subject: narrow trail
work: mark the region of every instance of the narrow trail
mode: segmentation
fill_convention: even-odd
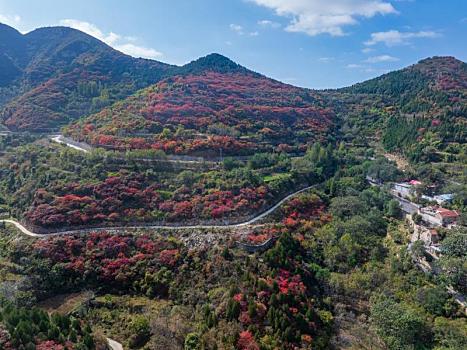
[[[18,228],[22,233],[31,237],[42,238],[54,236],[78,234],[82,233],[104,231],[125,230],[148,229],[182,230],[183,229],[231,229],[244,227],[252,225],[269,215],[279,208],[284,203],[294,197],[304,192],[320,185],[321,184],[311,185],[300,190],[296,191],[282,199],[269,209],[249,220],[241,223],[220,225],[189,225],[185,226],[163,225],[156,225],[126,226],[121,226],[117,227],[113,226],[93,228],[87,228],[44,234],[35,233],[31,231],[16,220],[8,219],[0,220],[0,222],[11,224]]]

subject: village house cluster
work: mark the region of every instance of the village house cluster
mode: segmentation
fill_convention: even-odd
[[[443,207],[448,205],[453,200],[454,195],[450,193],[446,194],[431,194],[436,190],[431,187],[424,188],[421,181],[415,179],[405,182],[395,183],[391,185],[390,192],[399,203],[402,211],[406,214],[412,224],[414,231],[412,241],[418,240],[422,240],[427,248],[433,248],[436,252],[440,238],[438,232],[439,228],[445,228],[449,229],[456,226],[460,217],[459,212]],[[382,186],[383,184],[381,180],[367,176],[367,181],[374,186]]]
[[[391,190],[394,197],[400,201],[402,210],[413,217],[418,217],[417,222],[413,222],[416,238],[423,241],[427,246],[436,247],[439,242],[438,228],[452,228],[456,225],[460,215],[457,211],[442,207],[451,202],[454,196],[453,194],[448,194],[428,195],[421,192],[422,181],[416,180],[411,180],[411,181],[394,184]],[[425,205],[417,203],[418,202],[425,203]]]

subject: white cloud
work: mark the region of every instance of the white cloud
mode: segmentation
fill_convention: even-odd
[[[141,46],[138,46],[131,43],[125,43],[127,44],[117,45],[116,44],[115,49],[116,49],[127,54],[131,56],[138,57],[150,58],[154,59],[162,57],[163,55],[162,53],[154,49]]]
[[[369,63],[373,63],[390,62],[394,62],[399,61],[399,59],[395,57],[388,55],[379,55],[381,56],[377,56],[369,57],[369,58],[365,60],[365,62]]]
[[[105,34],[95,25],[88,22],[71,19],[64,19],[59,21],[60,25],[70,27],[79,30],[92,36],[110,45],[114,44],[118,40],[121,38],[118,34],[112,32]]]
[[[248,34],[246,35],[254,37],[259,35],[259,32],[257,31],[248,32],[246,33],[243,27],[243,26],[236,24],[230,24],[229,28],[233,31],[239,35],[243,35]]]
[[[17,26],[21,21],[21,17],[18,15],[4,15],[0,14],[0,22],[13,27]]]
[[[313,36],[325,33],[335,36],[340,36],[345,35],[343,26],[354,25],[358,23],[358,18],[370,18],[379,14],[383,15],[397,12],[391,4],[384,0],[279,0],[249,0],[257,4],[274,10],[277,15],[292,18],[289,24],[284,30],[292,32],[302,32],[307,34]]]
[[[379,43],[383,43],[388,46],[403,45],[408,44],[411,39],[420,38],[435,38],[440,36],[440,34],[436,32],[432,31],[406,32],[401,32],[397,30],[392,30],[384,32],[376,32],[371,34],[371,39],[363,43],[368,46],[375,45]]]
[[[328,63],[334,60],[334,58],[332,57],[320,57],[318,60],[319,62]]]
[[[349,64],[345,67],[351,69],[355,69],[364,68],[364,66],[359,64]]]
[[[79,30],[92,36],[98,39],[120,51],[131,56],[154,59],[159,58],[164,55],[162,53],[154,49],[136,45],[137,38],[130,36],[123,36],[113,32],[105,33],[95,25],[91,23],[74,19],[64,19],[59,22],[61,26],[67,26]]]
[[[361,52],[366,54],[374,51],[376,50],[371,48],[370,48],[366,47],[368,48],[364,48],[360,51],[363,51]]]
[[[240,35],[243,35],[244,33],[243,27],[241,25],[235,24],[230,24],[230,29]]]
[[[279,28],[281,27],[281,25],[280,23],[269,20],[260,20],[259,22],[258,20],[258,25],[262,26],[262,27]]]
[[[130,42],[137,42],[138,40],[138,38],[134,36],[125,36],[124,39]]]

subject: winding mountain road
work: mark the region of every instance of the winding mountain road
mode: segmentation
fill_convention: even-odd
[[[113,227],[115,226],[92,228],[86,229],[88,228],[58,232],[47,234],[34,233],[17,221],[10,219],[6,219],[0,220],[0,222],[11,224],[21,231],[22,233],[31,237],[42,238],[54,236],[78,234],[82,233],[111,230],[124,230],[147,229],[164,229],[169,230],[192,229],[224,229],[246,227],[254,224],[272,213],[280,207],[284,203],[294,197],[304,192],[320,185],[319,183],[296,191],[290,194],[282,199],[269,209],[249,220],[241,223],[220,225],[189,225],[185,226],[165,225],[152,225],[130,226],[125,226]]]
[[[76,142],[68,138],[67,138],[62,135],[51,135],[50,138],[53,141],[60,144],[63,144],[74,149],[82,152],[87,153],[92,149],[92,147],[84,143]]]
[[[183,156],[172,155],[168,154],[163,158],[135,158],[132,160],[139,161],[160,161],[172,163],[185,164],[218,164],[222,162],[218,159],[215,159],[199,157]],[[54,134],[47,137],[51,140],[56,143],[61,144],[82,152],[87,153],[91,152],[94,148],[90,145],[84,142],[79,142],[72,139],[68,137],[61,135]],[[237,160],[241,160],[245,161],[249,159],[249,156],[235,156],[231,157]],[[288,155],[292,158],[300,157],[298,155]],[[121,158],[122,160],[125,158]]]

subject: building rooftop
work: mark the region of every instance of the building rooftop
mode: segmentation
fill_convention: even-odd
[[[457,218],[460,214],[456,211],[455,211],[437,206],[428,206],[430,207],[425,207],[421,209],[422,212],[429,215],[439,215],[443,218]]]
[[[434,196],[435,199],[441,201],[451,201],[453,199],[454,195],[455,194],[440,194],[442,195],[438,195]]]
[[[437,207],[437,213],[441,215],[441,217],[446,218],[457,218],[459,215],[460,214],[456,211],[451,210],[439,207],[438,209]]]
[[[408,183],[413,186],[417,186],[422,184],[422,182],[418,180],[410,180]]]

